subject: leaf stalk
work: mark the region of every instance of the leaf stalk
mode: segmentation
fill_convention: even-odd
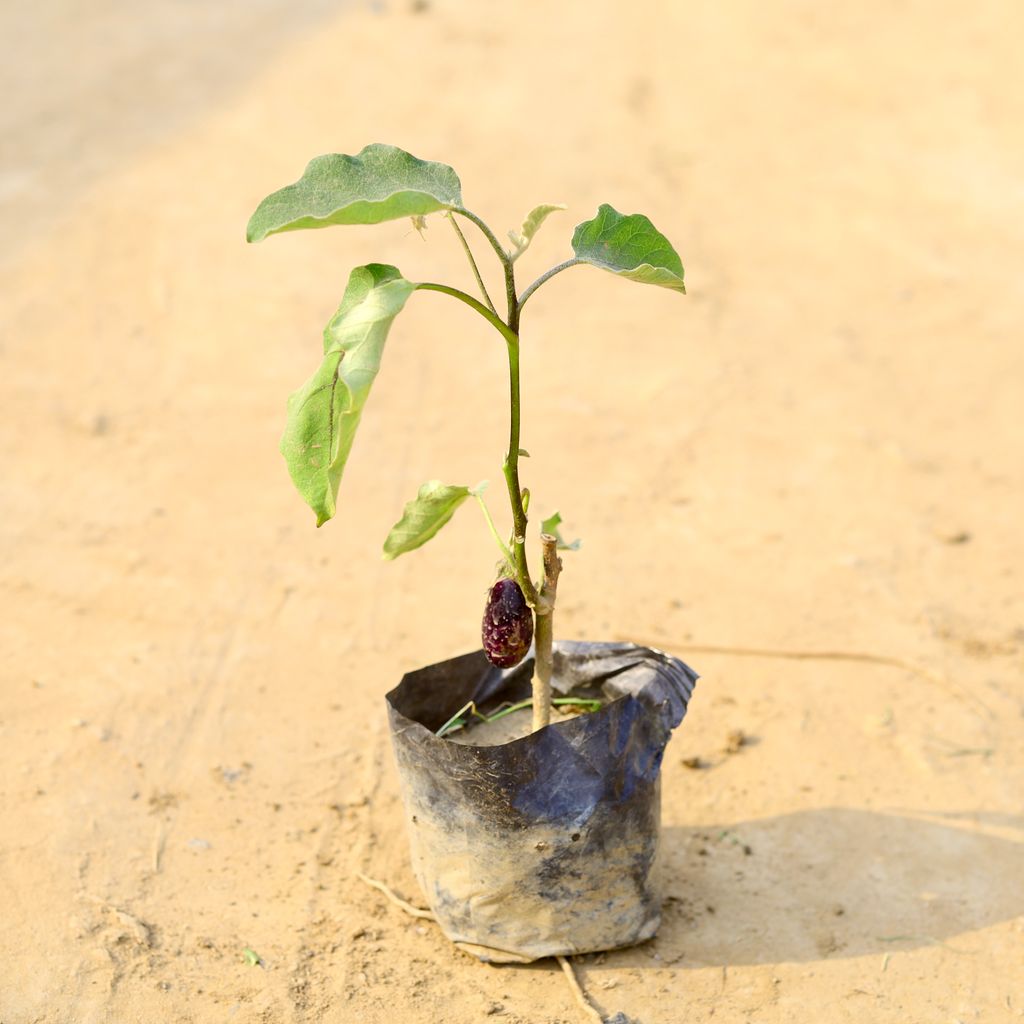
[[[497,544],[509,566],[513,565],[513,556],[511,551],[502,539],[498,532],[481,493],[475,491],[474,496],[478,503],[481,509],[492,536]]]
[[[475,214],[463,208],[453,208],[452,212],[460,214],[468,219],[478,227],[492,246],[502,265],[505,274],[506,294],[508,310],[508,318],[507,325],[513,332],[518,332],[519,311],[515,285],[513,261],[509,253],[503,246],[486,223]]]
[[[507,343],[518,343],[518,337],[500,317],[497,313],[489,309],[478,300],[459,289],[433,282],[422,282],[415,285],[416,290],[436,291],[458,299],[473,309],[488,321],[505,338]]]
[[[538,288],[555,275],[563,271],[583,262],[577,258],[572,258],[548,270],[524,290],[518,301],[518,310],[521,314],[522,309],[529,298]]]
[[[488,293],[472,251],[458,223],[449,211],[445,215],[458,237],[467,257],[479,288],[486,304],[491,311],[497,315],[496,309]]]

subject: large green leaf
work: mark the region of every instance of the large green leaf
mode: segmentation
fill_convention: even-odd
[[[385,341],[391,324],[416,286],[404,279],[395,267],[375,263],[352,270],[341,304],[324,331],[324,358],[319,368],[307,382],[289,397],[286,429],[280,447],[295,486],[317,516],[317,527],[334,516],[338,488],[367,397],[380,366]]]
[[[383,550],[384,558],[390,560],[419,547],[436,535],[463,502],[481,488],[472,489],[463,486],[447,485],[437,480],[431,480],[421,486],[415,499],[406,504],[401,518],[392,528],[385,541]]]
[[[247,241],[254,242],[279,232],[344,224],[373,224],[408,216],[418,216],[462,205],[461,184],[455,171],[449,165],[421,160],[396,147],[372,143],[355,156],[332,154],[314,157],[298,181],[267,196],[252,215],[247,228]]]
[[[579,260],[635,281],[662,286],[685,292],[683,267],[680,258],[668,240],[655,229],[648,217],[638,214],[622,215],[607,204],[602,204],[595,218],[577,226],[572,241],[572,246]]]

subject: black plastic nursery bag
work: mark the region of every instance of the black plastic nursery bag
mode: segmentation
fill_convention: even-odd
[[[460,948],[490,962],[514,962],[628,946],[654,936],[660,921],[660,902],[649,883],[660,825],[659,775],[663,753],[672,730],[683,720],[697,676],[685,663],[662,652],[630,643],[555,643],[553,688],[557,693],[600,697],[608,701],[600,710],[557,722],[537,732],[498,746],[468,746],[434,735],[470,699],[481,709],[529,697],[533,658],[509,671],[497,670],[480,651],[410,672],[386,697],[417,880],[442,929]]]

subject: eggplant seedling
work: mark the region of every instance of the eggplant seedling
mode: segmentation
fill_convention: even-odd
[[[497,579],[489,593],[482,626],[482,646],[493,663],[506,668],[520,662],[534,641],[533,730],[549,724],[551,707],[552,627],[561,561],[557,551],[571,547],[560,538],[558,513],[541,523],[542,574],[535,580],[531,574],[527,543],[529,493],[520,484],[520,375],[521,320],[525,305],[538,288],[570,267],[588,264],[630,280],[685,292],[683,264],[672,246],[643,214],[622,215],[609,205],[601,204],[595,217],[578,225],[571,239],[572,256],[543,273],[519,292],[515,267],[550,214],[565,208],[551,203],[536,206],[504,245],[481,217],[464,206],[460,180],[451,166],[419,159],[393,146],[372,144],[354,156],[331,154],[313,158],[298,181],[268,195],[250,218],[246,240],[254,242],[280,232],[348,224],[372,224],[409,217],[418,231],[431,213],[447,218],[467,256],[481,298],[446,283],[408,281],[395,266],[373,263],[353,269],[338,310],[326,326],[321,365],[290,398],[281,446],[292,480],[321,526],[334,516],[340,482],[392,323],[415,291],[437,291],[462,302],[487,321],[503,339],[508,355],[510,400],[509,443],[502,466],[511,512],[511,537],[503,540],[484,505],[483,488],[429,481],[420,488],[384,541],[384,557],[391,559],[420,547],[444,526],[463,502],[472,497],[482,508],[501,555]],[[460,220],[479,230],[501,265],[505,291],[502,313],[491,299]]]

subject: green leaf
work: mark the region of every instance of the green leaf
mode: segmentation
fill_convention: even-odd
[[[385,559],[389,560],[420,547],[437,534],[451,518],[457,508],[470,496],[481,491],[484,485],[472,489],[462,486],[447,485],[437,480],[431,480],[421,486],[415,499],[406,504],[401,518],[392,528],[385,541],[383,551]]]
[[[575,551],[579,549],[582,542],[578,539],[570,543],[568,543],[564,540],[558,528],[562,524],[562,519],[559,512],[555,511],[549,518],[543,520],[541,526],[541,533],[550,535],[556,537],[556,548],[560,550],[570,550]]]
[[[248,966],[258,966],[262,964],[262,958],[252,949],[246,946],[242,952],[243,962]]]
[[[516,247],[516,256],[520,255],[529,245],[532,239],[548,216],[553,212],[564,211],[567,207],[563,204],[540,204],[530,211],[523,223],[518,233],[509,231],[509,236]]]
[[[295,487],[316,514],[318,527],[334,516],[339,484],[369,392],[381,364],[384,344],[391,325],[415,287],[394,266],[372,264],[352,270],[341,304],[324,331],[324,358],[319,368],[306,383],[289,397],[286,428],[280,446]]]
[[[414,217],[462,205],[461,184],[455,171],[446,164],[423,161],[396,147],[372,143],[355,156],[330,154],[313,158],[298,181],[267,196],[258,206],[247,226],[247,241],[259,241],[274,233],[341,224],[374,224],[407,216]]]
[[[607,204],[602,204],[595,218],[577,226],[571,243],[577,258],[581,261],[638,282],[662,286],[685,292],[683,267],[680,258],[668,240],[655,229],[648,217],[638,214],[624,216]]]

